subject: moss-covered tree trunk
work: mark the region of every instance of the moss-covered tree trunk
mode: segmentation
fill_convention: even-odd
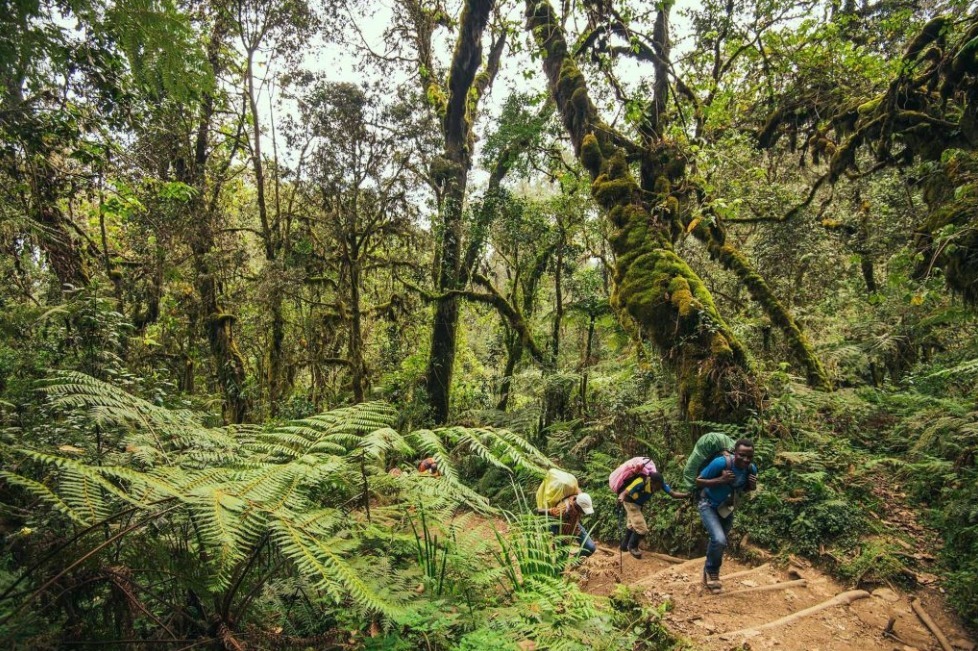
[[[692,420],[730,421],[739,419],[760,406],[760,396],[745,350],[721,318],[705,285],[696,273],[674,252],[670,230],[680,206],[671,189],[686,174],[683,156],[664,139],[652,137],[641,147],[642,175],[652,178],[655,192],[651,195],[641,190],[627,161],[623,143],[600,119],[589,97],[586,82],[570,54],[562,30],[548,1],[527,0],[526,20],[541,55],[551,91],[577,155],[592,178],[592,194],[604,212],[611,228],[610,243],[616,255],[614,302],[629,313],[677,375],[677,387],[684,416]]]
[[[69,285],[78,288],[87,287],[90,277],[84,258],[69,231],[68,219],[58,206],[58,202],[54,192],[49,189],[49,180],[41,179],[36,192],[37,204],[35,219],[40,226],[39,244],[46,255],[51,268],[63,286]]]
[[[468,0],[461,14],[459,31],[444,99],[439,99],[441,90],[429,70],[421,72],[423,77],[427,76],[426,94],[443,117],[444,149],[441,166],[436,175],[444,187],[439,250],[439,263],[436,282],[440,295],[435,305],[430,352],[426,375],[426,388],[433,419],[439,424],[448,420],[452,379],[455,358],[459,308],[459,296],[454,292],[463,289],[462,230],[463,209],[471,160],[472,123],[477,102],[492,76],[477,81],[476,73],[482,62],[482,38],[494,0]]]
[[[246,376],[244,360],[237,347],[234,337],[234,316],[222,309],[218,277],[219,269],[215,259],[219,250],[214,225],[215,202],[207,200],[208,189],[206,169],[210,156],[212,120],[216,109],[214,95],[208,92],[203,96],[200,119],[195,138],[193,159],[185,178],[180,179],[196,189],[195,197],[190,206],[193,217],[193,230],[189,238],[195,275],[195,286],[201,300],[201,311],[210,351],[215,364],[218,383],[224,396],[223,415],[225,422],[240,423],[246,419],[250,404],[245,388]],[[223,18],[217,17],[207,49],[208,59],[216,79],[221,71],[220,53],[228,29]]]
[[[517,364],[523,356],[523,347],[522,340],[516,332],[511,330],[507,332],[506,339],[507,360],[500,385],[500,392],[499,399],[496,406],[496,410],[504,411],[508,408],[508,404],[511,394],[512,380]]]
[[[348,349],[353,393],[355,403],[364,402],[365,396],[366,368],[363,351],[363,335],[361,295],[361,262],[359,248],[356,241],[358,237],[354,234],[350,239],[349,251],[350,295],[350,333]]]

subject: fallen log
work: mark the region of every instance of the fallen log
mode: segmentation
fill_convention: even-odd
[[[911,606],[913,610],[938,641],[944,651],[953,651],[952,647],[950,643],[940,627],[934,621],[924,609],[918,598],[911,599]]]
[[[808,584],[806,579],[798,580],[742,589],[729,592],[723,591],[714,596],[721,597],[728,597],[752,593],[787,589],[794,587],[804,587]]]
[[[839,594],[828,600],[816,605],[765,624],[721,634],[720,637],[724,639],[738,635],[749,635],[761,631],[787,625],[826,609],[841,605],[847,605],[857,600],[870,597],[870,593],[863,590],[854,590]]]

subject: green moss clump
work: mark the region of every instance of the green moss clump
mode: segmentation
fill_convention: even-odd
[[[612,179],[603,174],[598,177],[594,182],[592,188],[592,193],[595,199],[601,204],[607,207],[610,207],[623,202],[629,202],[634,198],[637,188],[636,184],[629,178],[624,178]]]
[[[681,317],[687,317],[691,315],[694,309],[698,307],[698,302],[694,298],[688,282],[686,279],[680,276],[673,279],[669,284],[669,292],[671,296],[671,302],[675,306]]]
[[[668,196],[664,203],[664,210],[669,217],[675,219],[680,214],[680,206],[678,198],[674,196]]]
[[[444,118],[447,111],[447,97],[441,87],[436,83],[429,83],[426,89],[426,98],[428,102],[434,109],[440,118]]]
[[[733,351],[726,337],[719,333],[714,333],[711,338],[710,345],[711,353],[716,356],[729,357],[733,355]]]
[[[570,58],[565,58],[562,63],[560,69],[557,82],[558,97],[571,98],[575,90],[584,87],[584,78],[580,71]]]
[[[623,178],[629,176],[629,173],[627,161],[623,153],[619,150],[614,153],[607,162],[607,172],[610,178]]]
[[[671,191],[671,184],[668,179],[664,176],[660,175],[661,176],[656,177],[653,188],[654,192],[661,195],[668,195]]]
[[[588,133],[583,137],[581,148],[581,160],[584,166],[589,170],[600,170],[604,160],[599,143],[593,133]]]
[[[882,102],[883,96],[878,97],[861,104],[856,108],[856,111],[860,117],[864,117],[873,114],[878,108]]]

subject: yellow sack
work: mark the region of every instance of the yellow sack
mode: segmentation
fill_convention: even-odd
[[[565,498],[580,492],[578,481],[572,474],[552,467],[547,472],[544,479],[536,493],[536,504],[538,509],[548,509],[555,506]]]

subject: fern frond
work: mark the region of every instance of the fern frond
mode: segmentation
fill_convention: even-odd
[[[55,493],[45,485],[29,478],[5,471],[0,471],[0,478],[5,479],[8,483],[22,488],[51,506],[57,511],[82,526],[90,526],[94,522],[87,521],[83,515],[78,513]]]
[[[142,506],[135,501],[127,491],[107,480],[105,475],[110,473],[106,467],[98,466],[90,466],[78,460],[46,454],[32,450],[22,449],[17,451],[30,459],[59,468],[59,488],[66,502],[91,513],[101,514],[96,519],[101,519],[111,510],[105,503],[106,497],[93,491],[99,489],[127,503]]]
[[[436,430],[436,434],[443,435],[448,435],[469,452],[478,456],[487,463],[503,470],[509,470],[508,466],[502,462],[490,447],[494,441],[491,431],[480,429],[453,427]]]
[[[362,437],[360,444],[361,449],[365,452],[368,457],[375,459],[379,458],[389,452],[393,452],[403,454],[409,454],[413,452],[412,448],[402,436],[397,432],[389,427],[383,427],[369,433]]]
[[[404,502],[415,504],[424,504],[426,509],[433,512],[441,510],[448,514],[463,504],[477,512],[485,514],[494,512],[486,498],[458,480],[453,467],[452,475],[446,474],[438,478],[406,472],[400,479],[401,497]],[[443,467],[439,461],[439,470]]]
[[[201,537],[216,567],[216,584],[225,588],[230,580],[234,566],[245,558],[246,551],[261,535],[260,528],[253,518],[249,518],[248,503],[224,487],[206,486],[197,489],[185,497],[197,525]]]
[[[428,429],[414,430],[406,436],[406,440],[417,450],[428,456],[433,457],[437,462],[440,473],[456,484],[458,480],[458,476],[450,457],[439,435],[434,431]]]
[[[310,536],[302,529],[282,520],[272,522],[272,537],[284,554],[294,562],[301,573],[316,583],[317,587],[330,595],[334,602],[340,603],[347,597],[366,608],[393,618],[401,617],[406,611],[404,601],[390,599],[383,589],[364,580],[363,568],[354,568],[339,552],[351,550],[350,541],[335,537],[327,539]]]

